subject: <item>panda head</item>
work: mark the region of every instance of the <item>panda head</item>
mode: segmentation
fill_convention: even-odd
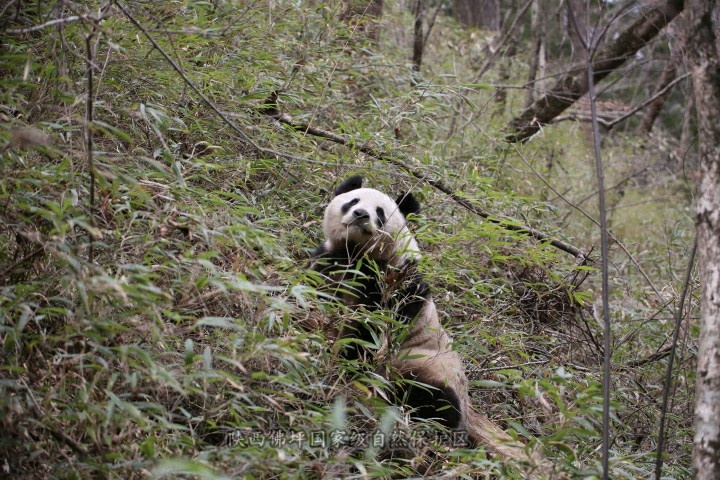
[[[415,259],[419,257],[417,244],[407,227],[406,215],[418,213],[420,209],[419,203],[411,193],[403,194],[395,201],[385,194],[377,190],[369,188],[362,188],[362,177],[354,176],[344,181],[335,191],[335,196],[326,209],[323,222],[323,227],[326,240],[325,246],[329,251],[346,250],[351,253],[364,254],[373,259],[399,263],[408,258]]]

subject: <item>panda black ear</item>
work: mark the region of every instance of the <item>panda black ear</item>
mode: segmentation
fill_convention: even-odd
[[[358,189],[362,187],[362,178],[359,174],[354,176],[350,177],[341,183],[337,188],[334,193],[335,196],[337,196],[350,191]]]
[[[417,214],[420,212],[421,208],[419,201],[410,193],[404,193],[399,196],[396,202],[398,206],[401,213],[406,217],[410,214]]]

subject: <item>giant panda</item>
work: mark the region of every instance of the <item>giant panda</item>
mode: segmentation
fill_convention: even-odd
[[[401,195],[395,200],[375,189],[362,187],[362,177],[353,176],[341,183],[325,211],[323,222],[324,240],[313,253],[313,268],[320,272],[336,297],[349,307],[371,310],[386,309],[392,312],[395,320],[407,324],[407,333],[390,361],[390,370],[400,374],[398,399],[411,408],[414,416],[433,420],[456,432],[467,432],[467,419],[470,408],[467,381],[460,356],[452,350],[450,338],[439,322],[437,310],[429,289],[417,267],[421,255],[416,241],[407,226],[406,216],[420,212],[420,204],[411,193]],[[344,326],[340,332],[341,338],[372,342],[373,334],[364,323],[356,321]],[[365,359],[369,352],[363,348],[362,342],[348,341],[341,355],[348,359]]]

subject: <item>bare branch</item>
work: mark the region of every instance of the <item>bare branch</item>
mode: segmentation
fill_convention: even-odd
[[[89,204],[90,216],[90,225],[94,227],[95,207],[95,191],[96,185],[95,170],[93,152],[94,147],[93,130],[93,98],[94,90],[93,86],[94,54],[92,46],[92,40],[96,33],[96,28],[93,28],[90,34],[85,37],[86,53],[86,80],[87,84],[85,128],[86,142],[87,166],[90,179],[90,184],[89,188],[90,192]],[[94,260],[94,233],[89,231],[90,237],[90,242],[88,254],[88,259],[91,264]]]
[[[598,117],[597,122],[605,128],[610,129],[640,111],[659,98],[665,95],[678,83],[690,76],[690,72],[677,78],[640,104],[630,110],[618,118],[609,120]],[[566,121],[583,121],[588,122],[592,121],[592,116],[581,113],[570,113],[572,114],[557,116],[549,122],[554,124]]]

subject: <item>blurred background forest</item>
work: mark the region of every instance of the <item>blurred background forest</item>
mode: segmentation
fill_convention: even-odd
[[[693,206],[698,169],[697,129],[684,43],[686,22],[681,2],[550,0],[335,0],[11,1],[0,5],[0,340],[0,472],[14,478],[246,478],[413,477],[538,478],[529,465],[507,462],[490,450],[449,448],[437,437],[412,435],[420,427],[382,400],[386,382],[336,357],[328,330],[342,312],[316,293],[316,278],[307,271],[308,255],[322,239],[321,217],[335,185],[351,174],[362,174],[367,185],[393,194],[411,190],[422,200],[423,212],[411,225],[424,253],[422,265],[444,322],[466,364],[475,408],[516,439],[544,454],[554,466],[554,478],[599,478],[602,423],[603,337],[594,128],[600,136],[610,243],[611,387],[610,478],[655,478],[660,444],[663,478],[690,478],[699,305],[698,274],[690,269],[695,238]],[[594,103],[580,81],[589,61],[607,53],[618,62],[600,65]],[[560,83],[568,91],[564,104],[549,112],[545,98]],[[643,26],[649,33],[635,46],[625,40]],[[381,445],[366,441],[377,433],[394,440]],[[665,381],[669,358],[675,358],[670,383]]]

